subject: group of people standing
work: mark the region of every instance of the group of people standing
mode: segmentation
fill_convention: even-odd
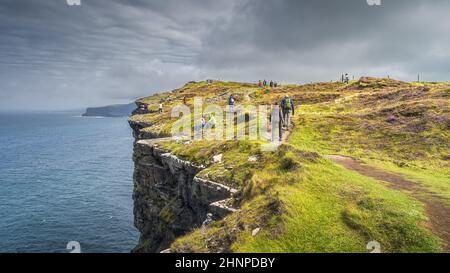
[[[269,84],[267,82],[265,79],[263,81],[259,80],[258,83],[258,87],[260,88],[264,88],[268,86],[268,85],[272,88],[274,87],[278,87],[278,83],[271,80]]]

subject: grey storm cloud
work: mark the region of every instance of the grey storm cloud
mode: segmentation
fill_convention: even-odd
[[[354,75],[390,76],[406,80],[413,80],[419,72],[428,80],[448,80],[450,65],[450,20],[447,15],[450,10],[450,2],[443,0],[384,0],[382,6],[369,6],[365,0],[318,0],[312,1],[290,0],[197,0],[81,0],[82,6],[68,6],[65,0],[1,0],[0,8],[0,110],[21,109],[61,109],[127,102],[156,91],[173,89],[190,80],[202,80],[209,77],[228,80],[255,81],[261,78],[275,79],[280,82],[334,81],[343,73]]]
[[[336,79],[340,73],[349,72],[356,75],[371,74],[377,76],[389,75],[406,80],[413,80],[418,73],[425,73],[430,80],[447,80],[450,62],[449,48],[450,36],[450,19],[446,15],[450,9],[450,2],[444,1],[394,0],[382,1],[383,5],[379,7],[368,6],[366,1],[356,0],[337,1],[333,0],[305,1],[292,0],[288,1],[262,1],[252,0],[244,3],[237,7],[234,16],[228,25],[218,26],[204,37],[203,48],[206,53],[200,56],[199,62],[206,67],[217,67],[220,63],[223,73],[230,71],[258,71],[266,77],[277,77],[287,81],[302,81]]]

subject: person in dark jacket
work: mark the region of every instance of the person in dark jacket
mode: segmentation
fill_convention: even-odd
[[[295,113],[295,108],[293,100],[288,96],[290,95],[286,95],[281,102],[281,108],[283,112],[284,125],[288,130],[291,126],[291,115],[292,117]]]
[[[229,110],[230,112],[234,112],[235,100],[234,96],[232,95],[231,94],[228,100]]]

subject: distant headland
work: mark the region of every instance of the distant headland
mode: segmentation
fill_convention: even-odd
[[[122,104],[112,105],[100,107],[91,107],[87,108],[85,113],[81,116],[86,117],[90,117],[94,116],[101,117],[121,117],[130,116],[132,112],[136,107],[136,103],[131,103],[129,104]]]

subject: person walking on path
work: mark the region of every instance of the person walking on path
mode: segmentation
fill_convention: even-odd
[[[161,102],[159,105],[159,113],[161,114],[163,111],[163,105]]]
[[[263,87],[266,87],[267,86],[267,82],[264,78],[263,85]]]
[[[262,82],[260,79],[258,82],[258,87],[261,89],[263,86]]]
[[[282,110],[277,101],[274,106],[272,108],[272,112],[270,116],[271,128],[271,134],[272,132],[271,138],[272,142],[281,142],[282,140],[283,133],[283,129],[282,129],[284,121],[283,114]]]
[[[295,113],[295,107],[293,101],[289,96],[290,95],[286,95],[281,102],[281,108],[283,112],[283,116],[284,124],[287,130],[289,130],[291,126],[291,115],[294,115]]]
[[[207,123],[207,124],[203,127],[208,128],[214,129],[216,126],[217,122],[214,114],[213,113],[211,114],[210,115],[209,119]]]
[[[274,86],[274,82],[271,80],[269,85],[270,85],[271,88],[275,87]]]

